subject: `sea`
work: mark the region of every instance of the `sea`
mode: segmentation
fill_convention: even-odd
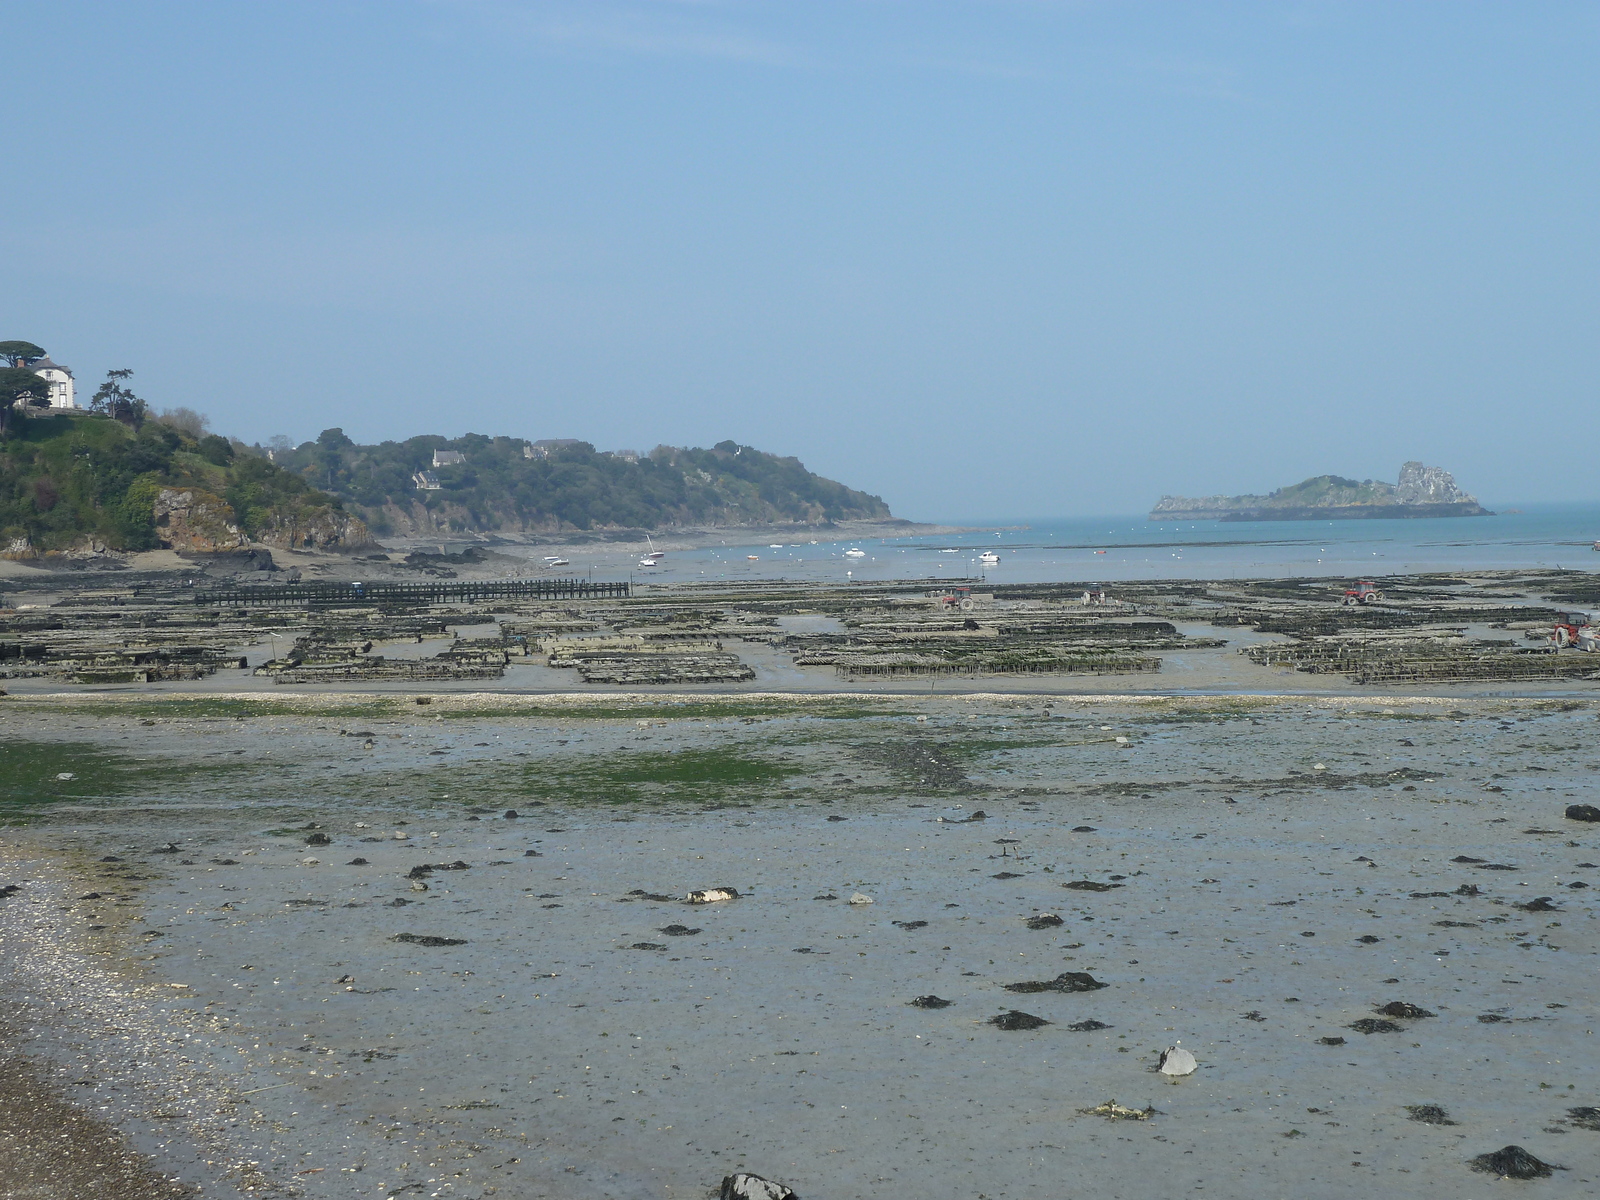
[[[818,537],[746,545],[731,539],[724,545],[672,552],[656,568],[639,568],[636,555],[604,555],[616,561],[591,564],[593,578],[628,578],[638,583],[783,579],[844,582],[894,580],[1109,583],[1140,580],[1323,577],[1361,578],[1420,573],[1513,569],[1600,571],[1600,505],[1512,504],[1491,516],[1475,517],[1262,522],[1152,521],[1140,516],[950,522],[965,533],[836,541],[823,532]],[[985,564],[978,556],[989,550],[999,561]]]

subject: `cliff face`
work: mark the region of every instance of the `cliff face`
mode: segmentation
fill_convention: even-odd
[[[1318,476],[1265,495],[1214,496],[1198,498],[1164,496],[1152,510],[1149,520],[1176,519],[1237,521],[1376,518],[1491,515],[1475,498],[1458,487],[1448,471],[1413,461],[1403,464],[1397,485],[1375,480],[1359,481],[1332,475]]]
[[[153,518],[160,545],[164,548],[193,553],[217,553],[245,547],[247,539],[236,523],[234,511],[222,498],[200,489],[177,489],[163,488],[157,495],[153,505]]]
[[[1476,498],[1460,489],[1449,472],[1437,467],[1428,467],[1417,461],[1403,463],[1395,493],[1397,503],[1410,504],[1458,504],[1477,505]]]

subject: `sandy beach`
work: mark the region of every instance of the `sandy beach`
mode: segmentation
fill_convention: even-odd
[[[441,696],[424,706],[364,696],[310,701],[38,694],[1,701],[8,749],[33,775],[7,798],[4,881],[20,889],[0,903],[13,1046],[74,1100],[129,1135],[128,1150],[202,1195],[701,1197],[737,1168],[783,1181],[805,1197],[1036,1195],[1067,1180],[1098,1195],[1476,1196],[1500,1187],[1468,1160],[1512,1142],[1565,1169],[1531,1185],[1550,1195],[1592,1193],[1600,1158],[1593,1107],[1594,826],[1565,818],[1567,805],[1592,802],[1594,707],[1585,701],[1383,697],[825,696],[766,702],[655,695],[637,701]],[[1178,1081],[1153,1072],[1159,1051],[1179,1040],[1201,1067]],[[737,900],[693,906],[683,896],[711,885],[737,888]],[[1119,1121],[1088,1111],[1112,1099],[1149,1116]],[[1015,1010],[1049,1022],[1027,1031],[989,1023]],[[1397,1001],[1432,1015],[1389,1018],[1374,1010]]]

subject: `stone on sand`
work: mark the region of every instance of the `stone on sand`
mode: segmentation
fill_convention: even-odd
[[[1160,1073],[1174,1077],[1185,1076],[1194,1072],[1198,1066],[1195,1056],[1189,1051],[1183,1048],[1180,1041],[1161,1053],[1157,1068]]]

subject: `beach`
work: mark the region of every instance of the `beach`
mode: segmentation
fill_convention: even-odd
[[[1,700],[8,742],[38,764],[35,803],[10,798],[1,915],[16,1048],[81,1104],[128,1134],[131,1151],[203,1195],[700,1197],[738,1168],[783,1181],[803,1196],[1025,1196],[1065,1180],[1099,1195],[1479,1195],[1496,1185],[1468,1160],[1512,1142],[1565,1169],[1536,1185],[1553,1195],[1592,1191],[1600,1139],[1592,1129],[1593,896],[1596,826],[1564,817],[1567,806],[1592,802],[1594,705],[1567,698],[832,695],[775,699],[658,694],[619,699],[436,695],[427,706],[375,697],[280,699],[54,693]],[[1179,1041],[1200,1069],[1175,1081],[1154,1072],[1158,1053]],[[1049,1023],[1012,1031],[988,1022],[1015,1010]],[[689,905],[689,891],[725,885],[739,898]],[[1124,1121],[1089,1111],[1111,1100],[1148,1114]]]

